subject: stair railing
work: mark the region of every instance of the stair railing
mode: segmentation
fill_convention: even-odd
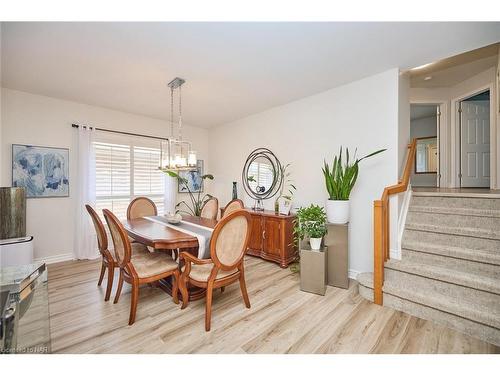
[[[389,251],[390,244],[389,240],[390,234],[389,205],[389,196],[403,192],[407,190],[415,158],[416,148],[416,138],[408,146],[407,158],[402,177],[397,184],[386,187],[383,192],[381,199],[374,201],[374,267],[373,280],[374,304],[383,305],[383,294],[382,290],[384,281],[384,263],[390,258]]]

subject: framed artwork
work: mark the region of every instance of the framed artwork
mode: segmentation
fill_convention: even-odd
[[[12,187],[25,187],[27,198],[60,197],[69,197],[69,149],[26,145],[12,144]]]
[[[197,169],[192,171],[180,171],[179,174],[180,177],[187,179],[189,188],[190,191],[194,193],[203,192],[203,186],[201,177],[204,171],[203,160],[197,160]],[[189,193],[185,185],[178,182],[178,193]]]

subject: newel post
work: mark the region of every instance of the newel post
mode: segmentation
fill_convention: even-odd
[[[383,299],[382,289],[384,276],[384,256],[385,258],[384,249],[384,224],[383,226],[384,218],[383,202],[377,199],[374,203],[374,270],[373,279],[374,301],[375,304],[382,305]]]

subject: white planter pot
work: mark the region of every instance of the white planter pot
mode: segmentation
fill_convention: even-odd
[[[344,224],[349,222],[350,200],[327,200],[326,205],[326,210],[327,218],[329,223],[338,224]]]
[[[319,250],[321,246],[321,244],[322,238],[310,238],[309,240],[310,242],[311,250]]]

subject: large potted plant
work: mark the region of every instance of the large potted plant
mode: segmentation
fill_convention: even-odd
[[[185,201],[179,202],[176,206],[177,212],[180,212],[195,216],[200,216],[203,206],[212,196],[208,194],[201,195],[203,188],[204,183],[206,179],[213,180],[214,176],[210,174],[207,174],[200,176],[201,180],[201,187],[195,192],[192,191],[186,178],[182,177],[176,172],[169,170],[165,171],[170,177],[177,178],[180,184],[184,186],[187,191],[189,195],[191,206]]]
[[[343,163],[343,151],[341,146],[340,151],[334,158],[332,168],[325,160],[323,169],[326,187],[329,197],[326,203],[326,211],[328,222],[336,224],[343,224],[349,221],[350,202],[349,202],[350,194],[357,180],[359,168],[359,163],[363,160],[385,151],[387,149],[381,149],[371,153],[359,159],[356,158],[356,151],[354,155],[354,162],[350,162],[350,157],[348,148],[346,148],[346,154],[345,163]]]
[[[310,245],[312,250],[320,250],[322,239],[327,232],[326,225],[326,215],[323,207],[312,204],[308,207],[298,209],[296,215],[294,230],[295,237],[297,241],[303,240],[305,238],[309,238]]]

